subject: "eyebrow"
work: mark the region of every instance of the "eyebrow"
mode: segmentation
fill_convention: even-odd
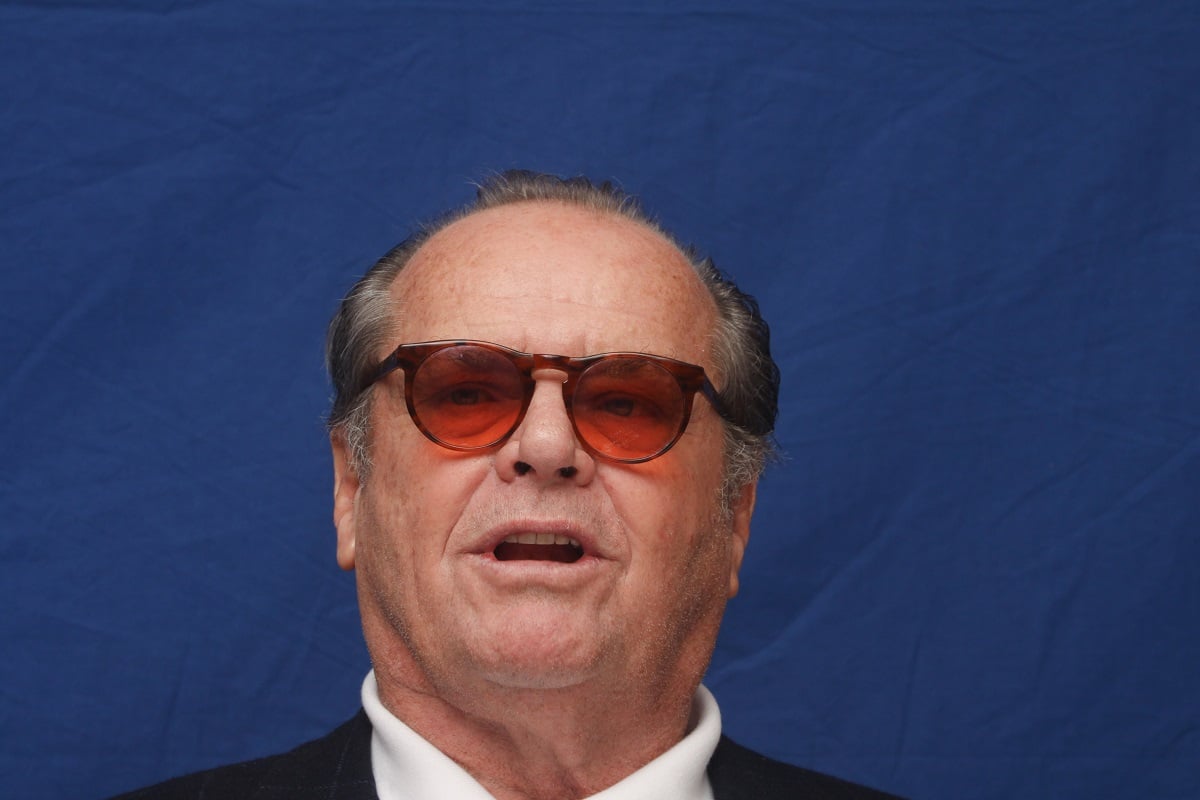
[[[622,358],[604,362],[605,368],[602,374],[614,377],[625,377],[632,374],[643,371],[651,367],[654,363],[647,359],[630,357],[631,358]]]
[[[496,364],[496,353],[478,348],[470,345],[455,347],[452,354],[455,360],[468,366],[473,367],[489,366]]]

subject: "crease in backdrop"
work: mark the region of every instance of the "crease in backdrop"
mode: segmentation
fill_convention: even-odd
[[[366,661],[352,585],[334,566],[322,329],[350,283],[422,219],[471,197],[470,180],[515,165],[619,181],[761,299],[783,375],[779,440],[786,457],[764,477],[740,595],[731,604],[708,678],[731,736],[771,755],[917,798],[1200,798],[1200,580],[1200,358],[1200,105],[1199,13],[1191,4],[1114,2],[597,3],[228,2],[0,3],[0,554],[0,771],[8,797],[97,798],[186,771],[278,751],[324,732],[355,710]]]

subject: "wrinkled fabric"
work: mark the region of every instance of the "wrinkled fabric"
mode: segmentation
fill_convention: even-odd
[[[1200,12],[1193,3],[889,2],[305,2],[197,0],[60,1],[0,5],[0,442],[0,640],[0,769],[9,797],[96,798],[183,772],[281,750],[323,733],[354,710],[366,660],[352,584],[334,563],[322,329],[351,282],[419,221],[470,198],[472,179],[513,166],[617,180],[760,299],[783,374],[779,442],[785,458],[763,479],[747,561],[706,681],[720,702],[728,735],[769,755],[915,798],[1200,797],[1200,539],[1200,47]]]

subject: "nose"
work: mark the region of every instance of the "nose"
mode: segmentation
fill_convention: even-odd
[[[501,478],[507,481],[529,479],[544,485],[563,484],[586,485],[594,475],[594,459],[580,446],[565,408],[562,385],[566,375],[558,369],[534,370],[535,388],[523,421],[496,454],[496,469]]]

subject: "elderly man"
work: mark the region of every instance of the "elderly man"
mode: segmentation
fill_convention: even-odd
[[[760,472],[769,452],[779,383],[766,328],[752,299],[672,239],[620,191],[581,180],[514,171],[485,182],[475,203],[420,232],[381,259],[346,297],[330,328],[328,360],[336,391],[331,420],[338,563],[356,574],[363,628],[374,668],[363,683],[363,712],[333,733],[290,753],[178,779],[132,797],[229,798],[633,798],[883,798],[883,794],[767,759],[722,738],[717,703],[701,684],[727,600],[736,593]]]

